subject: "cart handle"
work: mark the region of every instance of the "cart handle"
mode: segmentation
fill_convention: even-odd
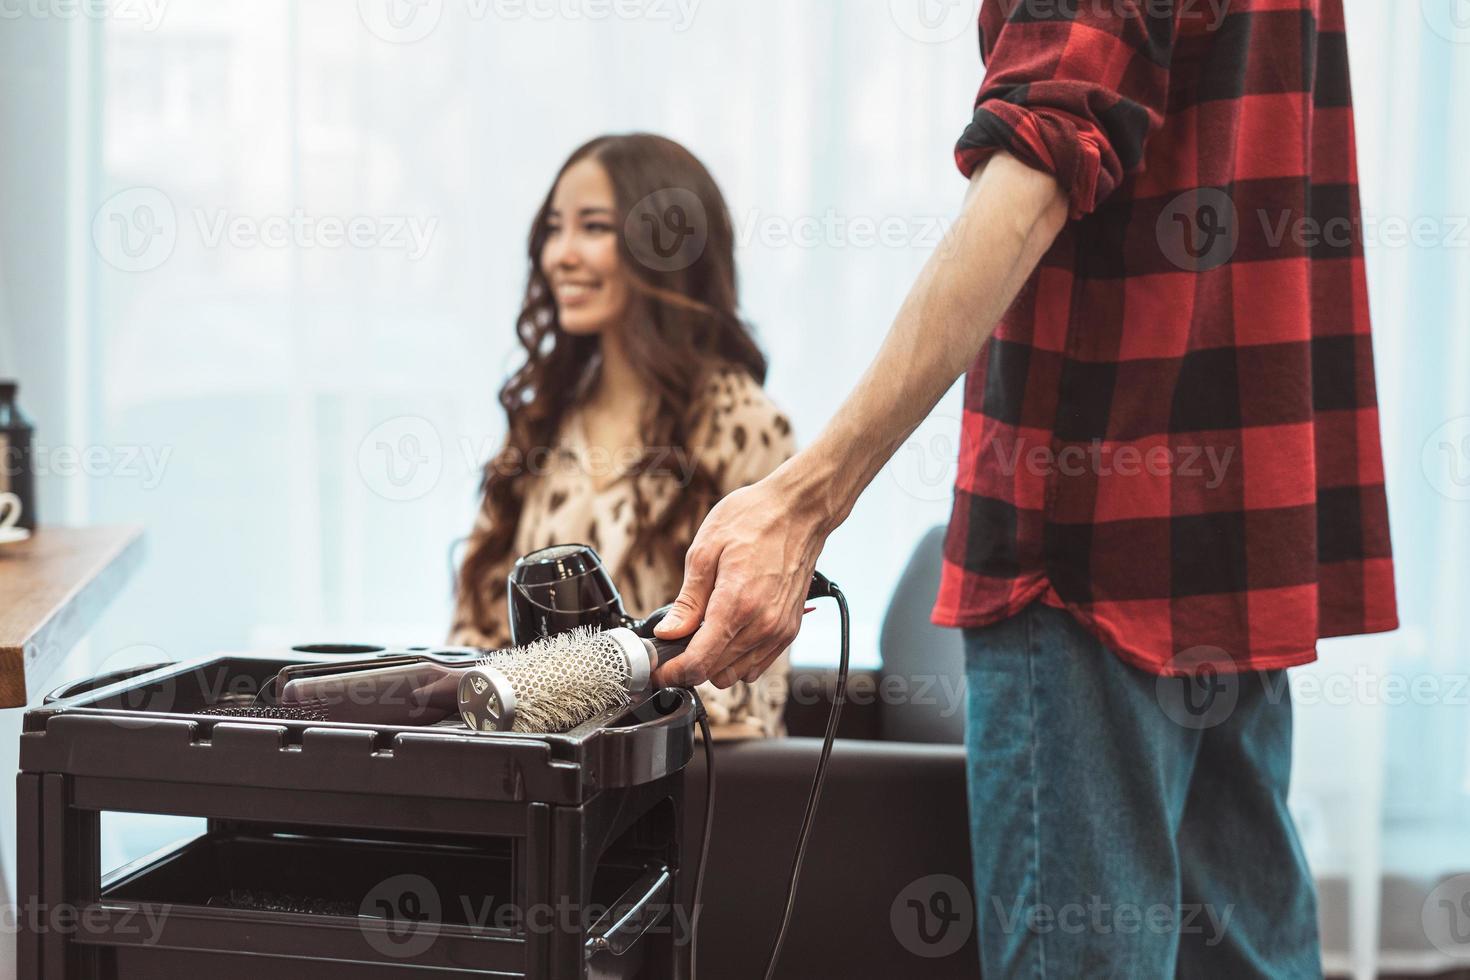
[[[125,667],[101,674],[68,682],[53,690],[43,698],[43,704],[48,704],[107,686],[165,667],[174,665],[174,661],[161,662]]]
[[[653,926],[663,919],[669,908],[668,897],[672,890],[672,875],[667,866],[659,864],[651,867],[628,887],[623,894],[591,928],[585,944],[586,957],[605,951],[615,956],[622,956]]]

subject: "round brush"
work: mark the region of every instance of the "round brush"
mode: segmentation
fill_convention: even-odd
[[[593,627],[581,627],[516,648],[491,652],[463,672],[458,685],[459,714],[468,727],[479,732],[511,731],[533,733],[551,733],[568,731],[606,711],[629,704],[632,695],[647,689],[658,664],[686,648],[688,640],[667,641],[643,638],[624,626],[601,631]]]

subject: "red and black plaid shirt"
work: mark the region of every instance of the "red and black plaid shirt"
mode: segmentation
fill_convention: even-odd
[[[1055,176],[1070,201],[1071,219],[967,375],[959,474],[934,621],[945,626],[980,626],[1006,618],[1036,599],[1066,609],[1125,660],[1156,673],[1189,673],[1205,661],[1222,670],[1267,669],[1312,661],[1317,638],[1397,627],[1367,302],[1346,41],[1340,0],[984,0],[979,27],[987,73],[955,156],[966,176],[997,148]]]

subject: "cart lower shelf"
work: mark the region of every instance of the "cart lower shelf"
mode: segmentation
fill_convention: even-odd
[[[511,850],[279,834],[209,833],[159,855],[152,855],[107,877],[98,902],[81,911],[89,923],[76,940],[97,949],[100,977],[199,978],[218,980],[444,977],[521,977],[527,931],[569,927],[589,931],[596,923],[556,923],[557,909],[525,910],[515,903]],[[648,879],[648,868],[608,865],[599,869],[587,915],[615,910]],[[609,977],[634,977],[641,958],[635,949],[617,960]]]

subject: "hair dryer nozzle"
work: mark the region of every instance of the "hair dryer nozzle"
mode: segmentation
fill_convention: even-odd
[[[582,544],[561,544],[541,549],[519,558],[510,572],[507,583],[512,643],[519,646],[581,626],[591,626],[606,629],[626,624],[627,620],[621,598],[603,561],[592,547]]]

